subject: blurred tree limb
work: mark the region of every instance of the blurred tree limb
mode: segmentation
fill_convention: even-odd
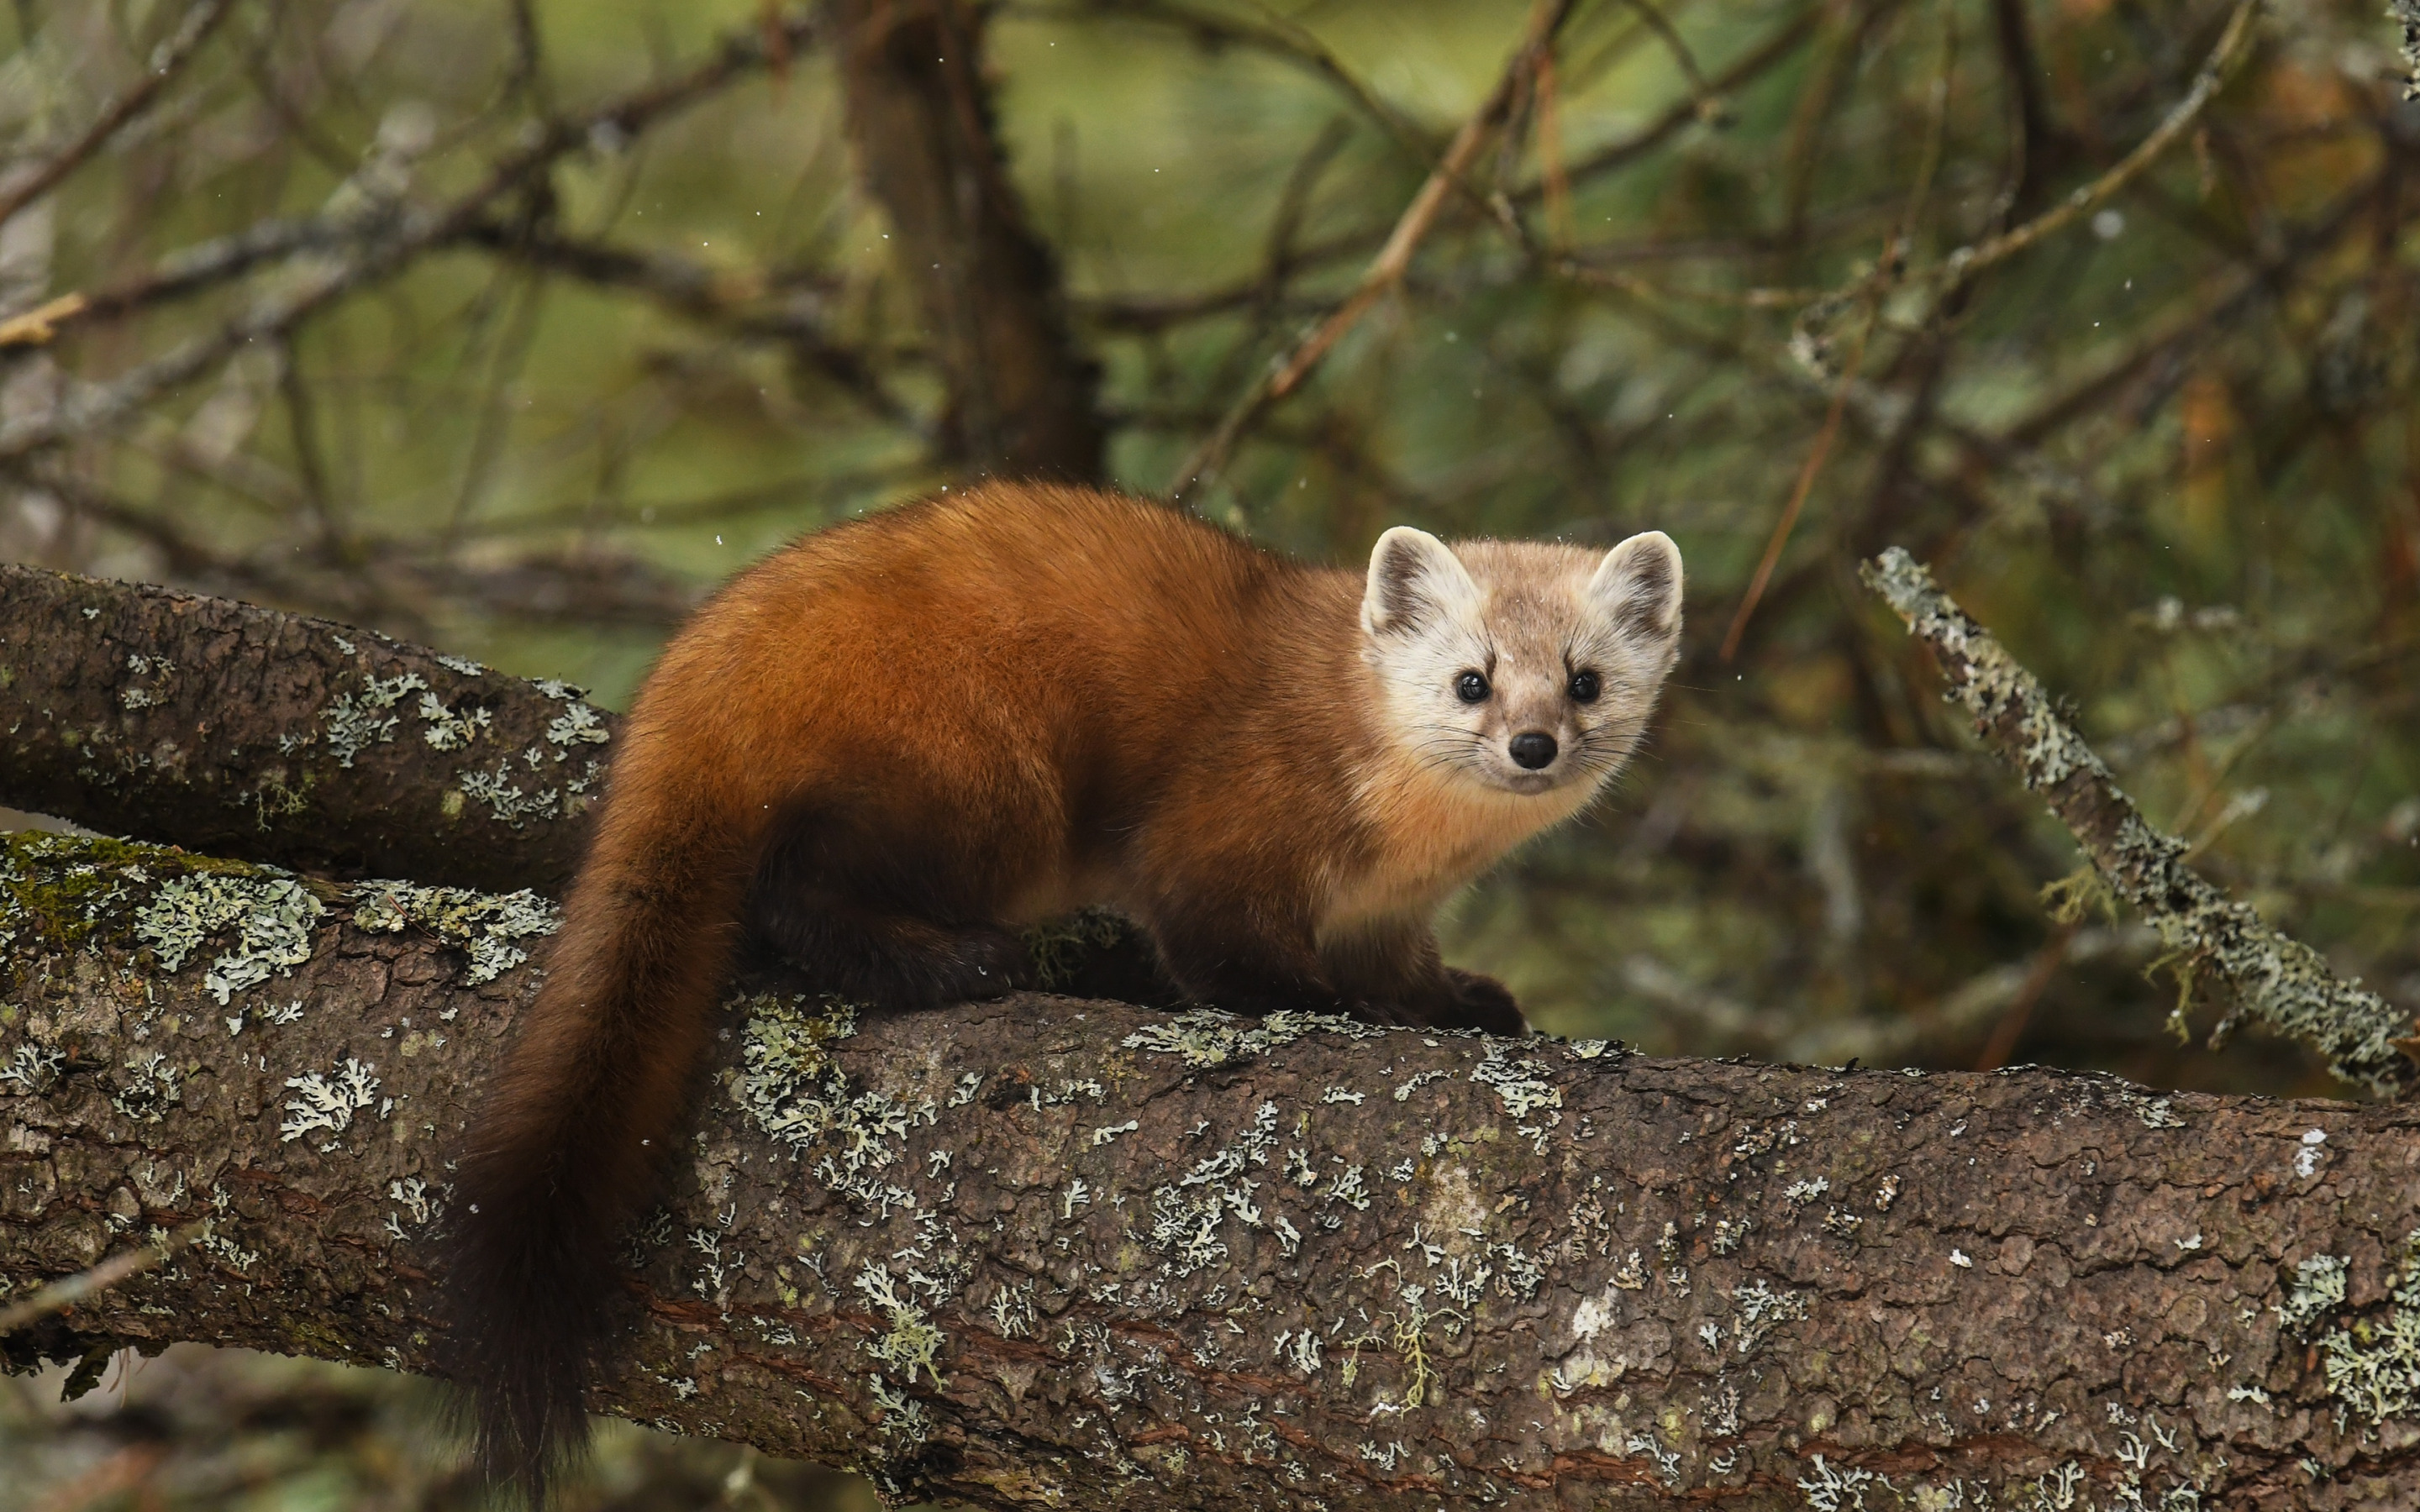
[[[1948,694],[1974,717],[1976,731],[2029,789],[2040,795],[2084,849],[2098,885],[2133,907],[2160,933],[2186,997],[2204,970],[2217,979],[2232,1008],[2213,1034],[2220,1038],[2249,1019],[2318,1048],[2337,1075],[2382,1095],[2407,1091],[2420,1075],[2412,1018],[2365,988],[2341,980],[2316,951],[2269,927],[2250,904],[2228,897],[2185,864],[2188,843],[2151,827],[2036,678],[1937,587],[1927,568],[1895,547],[1863,566],[1862,575],[1932,654],[1950,684]]]
[[[504,200],[525,193],[568,154],[626,144],[634,133],[718,92],[768,65],[766,28],[735,32],[688,71],[568,116],[550,116],[490,163],[473,188],[431,208],[408,199],[411,160],[427,143],[381,139],[313,223],[262,225],[202,254],[221,277],[249,270],[277,253],[303,252],[279,286],[263,291],[242,313],[209,334],[194,337],[105,381],[75,384],[59,403],[15,422],[0,421],[0,464],[107,433],[163,396],[212,370],[246,346],[276,340],[345,295],[403,271],[423,253],[468,235]],[[770,31],[788,46],[805,41],[813,28],[806,21],[782,20]],[[127,297],[92,299],[69,320],[85,320],[124,307]],[[180,266],[154,275],[153,286],[191,287],[194,271]]]
[[[587,707],[576,687],[529,682],[366,631],[226,600],[0,563],[0,801],[113,832],[132,832],[199,850],[338,875],[385,874],[452,886],[558,888],[568,881],[582,849],[587,799],[619,717]]]
[[[1101,477],[1106,429],[1095,407],[1099,367],[1071,338],[1055,257],[1032,230],[1006,165],[983,70],[985,8],[954,0],[826,0],[842,73],[848,130],[869,183],[903,242],[898,260],[918,291],[950,388],[942,424],[942,460],[978,472],[1092,482]]]
[[[147,58],[141,80],[110,102],[85,131],[39,167],[12,182],[0,181],[0,228],[25,208],[50,192],[147,110],[234,8],[234,0],[201,0],[186,11],[173,34]]]
[[[867,1020],[795,997],[776,964],[748,977],[668,1202],[630,1241],[632,1335],[595,1405],[644,1422],[866,1470],[894,1497],[954,1497],[987,1506],[1443,1506],[1665,1505],[1676,1494],[1743,1507],[1994,1504],[2378,1505],[2420,1495],[2420,1374],[2409,1108],[2149,1094],[2110,1078],[2041,1072],[1934,1075],[1648,1060],[1609,1045],[1380,1032],[1337,1020],[1163,1016],[1115,1002],[1045,996]],[[101,1266],[116,1278],[0,1343],[16,1365],[194,1339],[426,1371],[433,1355],[432,1231],[443,1221],[446,1145],[533,986],[552,912],[537,897],[427,887],[438,875],[546,881],[570,821],[424,847],[415,881],[339,884],[144,843],[31,834],[0,841],[0,1276],[9,1296]],[[323,810],[391,848],[464,789],[461,755],[496,747],[518,796],[606,723],[557,687],[520,684],[356,630],[151,591],[16,571],[0,593],[9,622],[7,694],[81,732],[92,758],[80,817],[177,835],[218,805],[155,802],[179,779],[228,781],[285,735],[318,764]],[[1090,927],[1036,940],[1073,990],[1119,939]],[[275,825],[216,831],[254,856],[325,853]],[[0,763],[0,801],[44,801],[28,762]],[[1943,640],[1980,666],[1988,645],[1962,628]]]

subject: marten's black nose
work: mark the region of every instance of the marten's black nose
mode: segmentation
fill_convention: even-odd
[[[1509,743],[1510,754],[1516,764],[1525,769],[1539,770],[1550,764],[1556,757],[1558,746],[1553,736],[1540,732],[1530,732],[1516,735]]]

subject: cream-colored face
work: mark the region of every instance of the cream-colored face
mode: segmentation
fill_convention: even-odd
[[[1619,769],[1634,749],[1677,651],[1683,579],[1678,548],[1659,531],[1633,536],[1606,553],[1559,545],[1483,541],[1448,545],[1418,530],[1397,527],[1382,534],[1373,552],[1363,603],[1364,656],[1378,676],[1384,717],[1396,742],[1422,769],[1455,774],[1497,792],[1528,795],[1592,789]]]

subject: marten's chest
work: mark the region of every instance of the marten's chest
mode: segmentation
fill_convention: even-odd
[[[1328,887],[1322,933],[1379,918],[1426,915],[1462,887],[1492,868],[1523,841],[1568,818],[1588,801],[1591,790],[1584,783],[1532,796],[1488,789],[1455,774],[1420,771],[1408,763],[1389,763],[1365,776],[1358,795],[1366,842],[1353,861],[1339,867]]]

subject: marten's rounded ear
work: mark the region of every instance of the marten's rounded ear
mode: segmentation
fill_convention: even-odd
[[[1376,542],[1371,559],[1361,612],[1363,626],[1372,635],[1414,632],[1441,618],[1450,618],[1476,606],[1481,594],[1466,567],[1446,544],[1426,532],[1407,526],[1387,530]]]
[[[1676,637],[1682,610],[1683,564],[1676,545],[1661,531],[1652,531],[1629,537],[1608,551],[1589,584],[1588,595],[1610,617],[1619,632],[1644,638]]]

